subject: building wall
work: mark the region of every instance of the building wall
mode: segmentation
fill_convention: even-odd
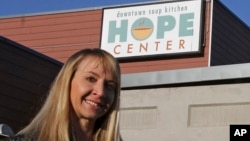
[[[62,65],[63,64],[59,62],[36,52],[7,39],[0,36],[0,123],[4,123],[8,125],[16,132],[29,123],[34,116],[38,111],[43,103],[52,82],[59,71]]]
[[[250,28],[245,24],[230,11],[229,10],[229,9],[222,5],[220,1],[215,1],[214,5],[212,35],[212,39],[211,60],[211,66],[225,65],[229,64],[233,64],[246,63],[250,62]]]
[[[74,12],[54,14],[47,14],[41,15],[27,16],[12,18],[8,18],[0,19],[0,34],[10,39],[20,43],[37,51],[44,54],[63,62],[73,53],[83,48],[90,47],[98,47],[99,43],[100,34],[101,18],[101,10],[90,10],[88,11]]]
[[[241,84],[227,84],[213,85],[195,86],[165,87],[147,89],[127,90],[123,90],[121,94],[121,118],[120,122],[121,134],[124,141],[168,141],[225,141],[229,141],[229,124],[250,124],[250,115],[248,111],[250,110],[250,97],[249,93],[250,89],[250,83],[243,83]]]
[[[75,52],[81,49],[86,48],[99,48],[101,31],[102,17],[102,9],[95,9],[93,10],[87,10],[67,12],[46,14],[26,16],[4,18],[0,19],[0,35],[4,36],[8,38],[33,49],[41,53],[45,54],[62,62],[65,62],[67,58]],[[206,4],[206,12],[204,26],[204,49],[200,55],[192,56],[182,56],[162,58],[158,60],[147,60],[135,62],[120,62],[122,73],[127,73],[144,72],[164,70],[170,70],[186,68],[191,68],[208,66],[209,53],[210,17],[210,3],[209,0]]]
[[[164,87],[152,88],[156,86],[146,86],[149,88],[135,88],[128,90],[122,90],[121,97],[121,121],[120,119],[121,134],[124,141],[136,141],[140,140],[147,141],[164,141],[168,140],[173,141],[229,141],[229,124],[238,123],[249,123],[250,115],[246,112],[250,110],[249,96],[250,83],[226,84],[221,84],[217,85],[212,83],[208,85],[199,86],[195,85],[172,87]],[[35,50],[63,62],[72,54],[77,51],[84,48],[98,48],[100,43],[101,21],[102,9],[96,9],[94,10],[86,10],[70,12],[56,13],[0,19],[0,34],[18,42]],[[201,55],[193,56],[182,56],[167,58],[162,58],[158,60],[148,60],[137,62],[120,62],[123,74],[134,73],[153,72],[165,70],[174,70],[187,69],[199,67],[207,67],[209,63],[210,49],[210,35],[211,31],[210,27],[211,7],[211,1],[206,1],[206,5],[204,27],[204,49]],[[204,75],[201,78],[212,75],[218,82],[217,76],[222,78],[228,73],[218,74],[207,72],[203,74],[182,75],[178,71],[177,75],[171,75],[167,80],[177,80],[181,81],[184,78],[196,79],[197,76]],[[249,70],[241,73],[235,72],[237,75],[248,74]],[[165,78],[153,79],[157,82]],[[143,81],[146,79],[136,81]]]

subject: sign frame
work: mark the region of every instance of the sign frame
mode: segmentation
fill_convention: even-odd
[[[116,58],[121,61],[137,61],[144,60],[142,61],[149,60],[161,59],[170,58],[180,58],[192,56],[198,56],[202,54],[203,53],[204,41],[204,34],[205,8],[205,2],[202,0],[183,0],[179,1],[169,1],[149,3],[140,4],[128,5],[113,7],[109,7],[103,8],[101,32],[100,43],[100,48],[112,54]],[[111,10],[115,10],[131,8],[136,8],[153,6],[162,5],[166,6],[169,4],[175,4],[189,2],[191,1],[200,2],[200,8],[198,8],[199,16],[199,21],[195,23],[197,24],[198,23],[199,24],[198,31],[196,31],[196,35],[198,39],[196,44],[197,44],[196,50],[192,51],[174,52],[168,53],[148,54],[140,55],[122,56],[118,56],[112,52],[108,50],[107,49],[106,45],[103,45],[103,37],[108,37],[104,34],[108,32],[106,31],[107,27],[104,23],[105,23],[105,17],[106,11]],[[137,16],[137,20],[138,19],[144,16]],[[162,15],[165,16],[170,16],[171,18],[171,14],[167,14],[169,15]],[[182,41],[180,39],[179,41],[179,46],[181,46],[180,42]],[[144,49],[146,48],[141,47]],[[117,38],[114,39],[117,40]],[[132,25],[131,23],[130,26]],[[197,25],[192,25],[195,26]],[[171,45],[172,41],[170,44]],[[147,48],[148,50],[148,45]]]

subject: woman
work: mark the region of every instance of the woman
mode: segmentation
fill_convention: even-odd
[[[118,120],[119,101],[120,93],[120,70],[119,65],[115,58],[105,51],[98,49],[84,49],[72,55],[64,65],[53,83],[46,101],[39,113],[35,117],[30,124],[18,133],[19,137],[25,140],[46,141],[119,141]]]

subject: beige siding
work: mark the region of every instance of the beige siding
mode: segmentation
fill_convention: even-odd
[[[142,89],[136,90],[123,90],[121,96],[121,116],[120,125],[122,138],[126,141],[229,141],[229,124],[250,124],[250,115],[248,111],[250,110],[250,94],[249,96],[250,86],[249,82],[244,84],[232,84],[200,86],[184,87],[186,86],[163,88]]]

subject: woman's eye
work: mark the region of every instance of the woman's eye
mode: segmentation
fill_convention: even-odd
[[[114,83],[106,83],[106,88],[110,90],[114,90],[116,86],[115,85]]]
[[[87,77],[86,79],[90,82],[95,82],[97,80],[93,77]]]

